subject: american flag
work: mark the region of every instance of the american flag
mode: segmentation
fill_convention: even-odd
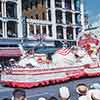
[[[70,53],[71,49],[72,48],[63,48],[59,49],[55,52],[64,56],[65,56]]]

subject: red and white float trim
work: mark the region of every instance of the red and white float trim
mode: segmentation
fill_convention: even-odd
[[[3,73],[1,75],[1,82],[11,87],[16,87],[29,88],[39,86],[44,86],[46,85],[59,83],[70,80],[75,79],[77,79],[81,77],[86,77],[90,76],[88,77],[95,76],[100,76],[100,68],[97,63],[94,67],[93,67],[92,63],[91,65],[87,66],[89,65],[81,66],[82,67],[77,66],[79,67],[70,68],[70,69],[66,67],[67,68],[62,68],[42,69],[34,70],[34,69],[18,68],[13,69],[9,72]]]

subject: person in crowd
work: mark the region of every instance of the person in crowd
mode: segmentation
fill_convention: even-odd
[[[90,89],[87,93],[87,100],[100,100],[100,90],[98,89]]]
[[[12,67],[16,67],[17,65],[15,59],[11,58],[9,61],[9,66]]]
[[[61,100],[71,100],[69,99],[70,97],[70,93],[68,88],[64,86],[59,89],[59,93]]]
[[[15,89],[12,94],[12,96],[11,100],[27,100],[26,93],[23,89]]]
[[[41,97],[37,100],[47,100],[45,99],[47,98]]]
[[[100,83],[94,83],[90,85],[90,89],[100,89]]]
[[[77,99],[80,100],[87,100],[87,96],[85,95],[83,96],[81,96]]]
[[[89,90],[88,90],[86,95],[82,96],[79,97],[78,100],[100,100],[100,90],[98,89],[91,89]]]
[[[80,83],[82,84],[78,84],[76,87],[76,91],[80,96],[85,95],[86,95],[86,94],[88,90],[88,86],[86,84]]]
[[[53,96],[48,99],[49,100],[59,100],[55,97]]]
[[[0,73],[2,70],[2,65],[0,63]]]

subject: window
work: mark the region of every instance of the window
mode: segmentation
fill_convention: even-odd
[[[41,34],[40,29],[40,25],[36,25],[36,34]]]
[[[68,12],[65,13],[66,19],[66,24],[72,24],[72,13]]]
[[[16,22],[11,21],[7,22],[7,36],[11,38],[17,38],[18,37],[17,30],[17,22]]]
[[[80,0],[74,0],[74,2],[75,10],[79,11],[80,9]]]
[[[52,26],[50,25],[48,26],[49,36],[52,37]]]
[[[42,14],[42,19],[45,20],[46,20],[46,15],[44,11]]]
[[[34,34],[34,25],[29,25],[30,35],[33,36]]]
[[[67,39],[69,40],[73,40],[73,28],[71,27],[67,27],[67,33],[66,31],[67,35]]]
[[[43,33],[41,34],[46,34],[46,26],[42,26],[42,31]]]
[[[7,13],[7,17],[10,17],[17,18],[17,7],[16,3],[8,2],[7,3],[7,8],[6,6]]]
[[[76,37],[77,39],[80,32],[81,32],[81,28],[76,28]]]
[[[81,25],[81,21],[80,18],[81,20],[80,16],[82,15],[78,14],[75,14],[75,21],[77,25]]]
[[[51,21],[51,10],[48,10],[48,20]]]
[[[71,9],[71,0],[65,0],[65,8],[67,9]]]
[[[35,16],[38,21],[39,17],[37,13]]]
[[[46,1],[44,0],[24,0],[22,1],[23,9],[23,16],[27,16],[29,18],[40,20],[46,20],[47,15],[46,17],[47,10],[46,7]]]
[[[56,29],[57,35],[57,39],[63,39],[63,27],[61,26],[57,26]]]
[[[56,23],[61,24],[62,22],[62,11],[60,10],[56,10]]]
[[[50,2],[50,0],[47,0],[48,9],[49,8],[51,7]]]
[[[62,8],[62,0],[55,0],[55,7]]]

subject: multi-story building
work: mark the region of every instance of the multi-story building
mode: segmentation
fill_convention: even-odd
[[[83,1],[85,0],[0,0],[0,45],[6,45],[19,44],[36,46],[37,45],[39,41],[36,41],[42,39],[40,38],[44,38],[44,44],[48,46],[53,46],[55,41],[61,40],[60,41],[66,40],[71,42],[69,43],[75,44],[79,30],[84,30],[84,5]]]

